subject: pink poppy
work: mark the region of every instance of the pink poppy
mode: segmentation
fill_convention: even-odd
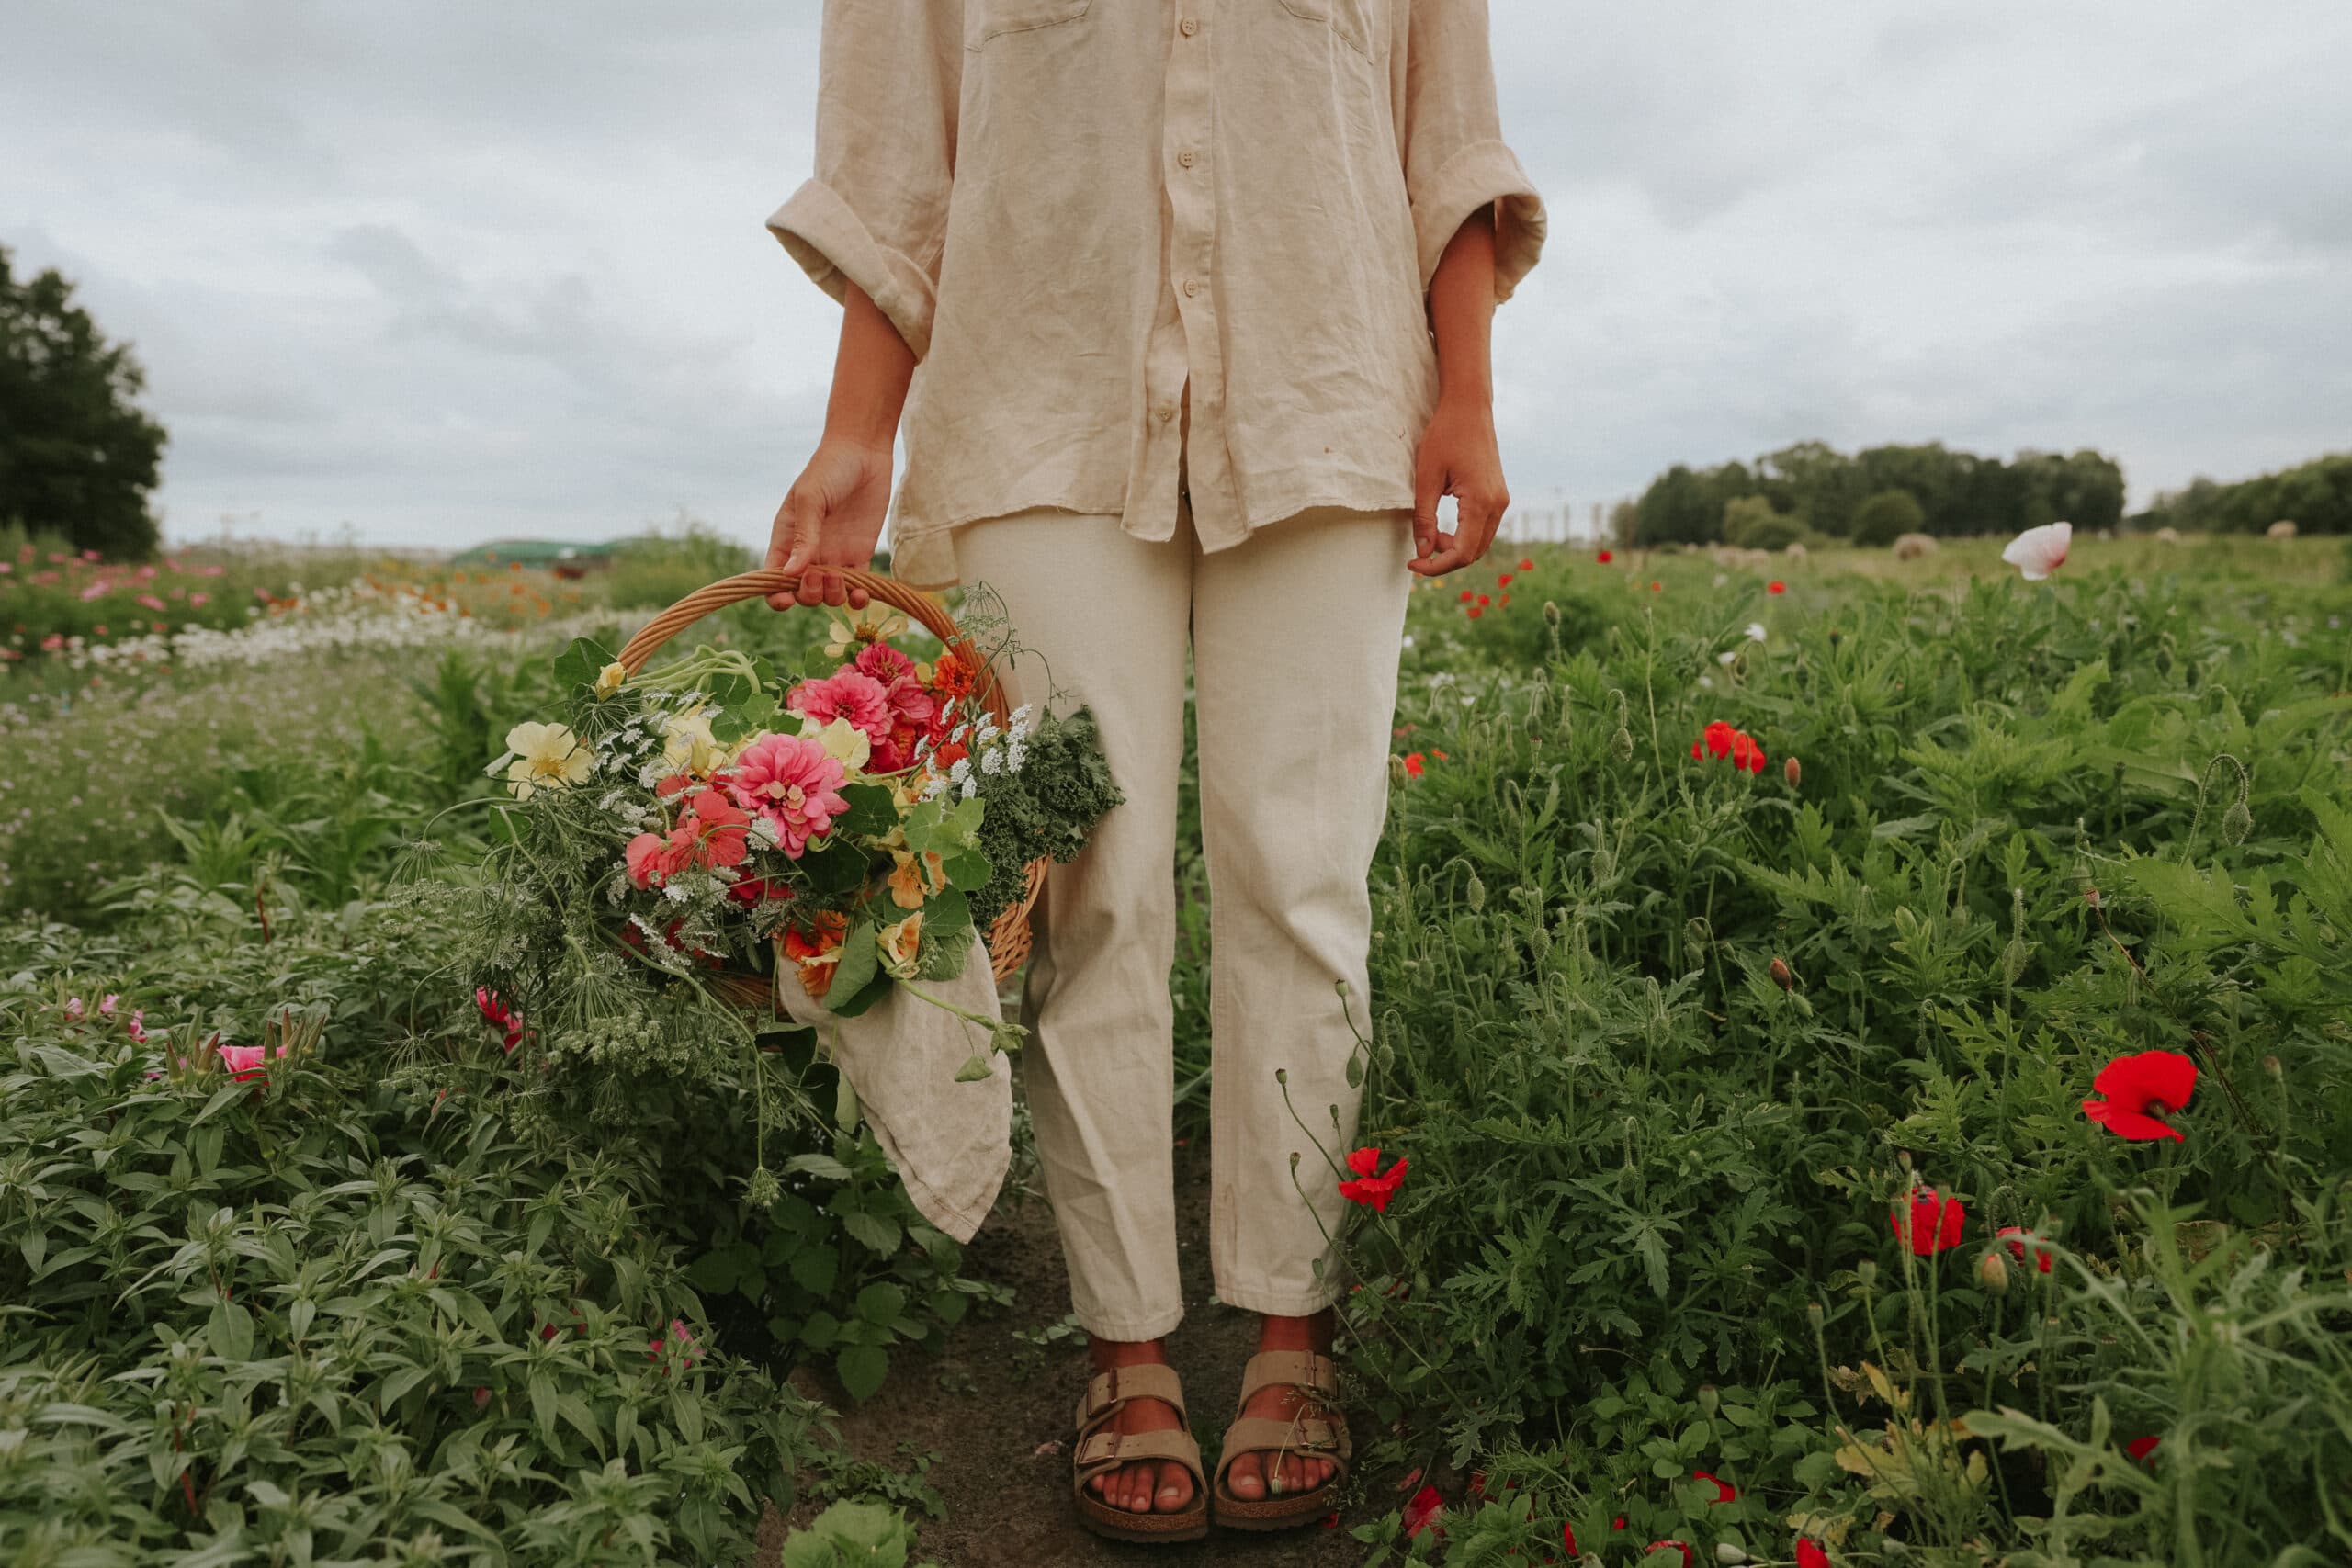
[[[782,851],[796,860],[805,852],[808,840],[829,831],[833,818],[847,811],[847,803],[838,792],[846,778],[842,763],[813,739],[770,734],[751,744],[739,757],[723,780],[727,789],[738,804],[767,819],[775,828]],[[870,682],[870,678],[852,673],[835,678]]]

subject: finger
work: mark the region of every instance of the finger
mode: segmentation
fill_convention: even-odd
[[[1424,460],[1417,465],[1412,525],[1417,558],[1426,558],[1440,547],[1438,507],[1444,487],[1444,469],[1440,463]]]
[[[797,483],[788,492],[778,516],[778,531],[787,545],[782,559],[775,568],[786,573],[804,574],[816,551],[821,526],[820,503]],[[768,595],[768,603],[775,609],[790,608],[797,597],[787,590]],[[804,604],[810,602],[803,594],[797,602]],[[776,553],[772,543],[771,557]]]
[[[1458,528],[1473,561],[1483,559],[1488,553],[1498,532],[1503,511],[1508,503],[1508,495],[1498,490],[1475,490],[1459,499]]]
[[[797,596],[797,602],[804,606],[815,607],[822,604],[825,592],[825,584],[828,574],[822,566],[811,565],[801,572]]]

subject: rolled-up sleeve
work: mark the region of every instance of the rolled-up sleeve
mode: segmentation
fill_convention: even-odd
[[[1541,254],[1547,222],[1541,197],[1516,156],[1502,140],[1489,40],[1487,0],[1408,0],[1409,17],[1404,63],[1402,145],[1422,285],[1426,290],[1448,243],[1468,217],[1491,205],[1496,225],[1496,297],[1506,300]]]
[[[838,301],[851,282],[874,299],[919,359],[928,354],[952,181],[962,59],[962,4],[957,0],[825,0],[821,27],[814,173],[767,220],[767,227],[818,285]]]

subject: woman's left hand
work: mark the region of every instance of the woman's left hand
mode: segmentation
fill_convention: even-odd
[[[1441,398],[1419,448],[1413,525],[1416,550],[1408,570],[1424,576],[1436,577],[1478,562],[1488,552],[1509,502],[1489,400]],[[1453,494],[1458,502],[1454,532],[1441,533],[1437,508],[1441,495]]]

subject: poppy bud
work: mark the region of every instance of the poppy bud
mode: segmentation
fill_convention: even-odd
[[[1994,1295],[2005,1295],[2009,1284],[2007,1265],[1998,1252],[1985,1254],[1980,1262],[1978,1271],[1980,1281]]]
[[[1747,1554],[1740,1548],[1729,1542],[1720,1542],[1715,1549],[1715,1556],[1718,1562],[1734,1568],[1749,1561]]]
[[[2245,840],[2252,826],[2252,818],[2245,801],[2242,798],[2233,804],[2222,818],[2222,829],[2225,840],[2233,846]]]
[[[1865,1259],[1857,1264],[1857,1279],[1865,1286],[1874,1285],[1878,1271],[1874,1260]]]
[[[1793,756],[1790,756],[1784,761],[1783,770],[1785,780],[1792,788],[1798,787],[1801,784],[1803,771],[1799,760]]]
[[[1611,747],[1613,756],[1621,762],[1629,761],[1633,755],[1634,743],[1629,729],[1621,724],[1611,737]]]
[[[2283,1076],[2283,1068],[2278,1057],[2274,1055],[2267,1055],[2261,1061],[2261,1069],[2273,1079],[2281,1079]]]
[[[2101,908],[2101,900],[2099,890],[2094,886],[2086,890],[2085,897],[2089,906],[2095,909]]]
[[[1543,615],[1547,625],[1555,629],[1560,626],[1561,613],[1555,602],[1547,600],[1543,606]]]
[[[1785,961],[1778,956],[1771,960],[1770,973],[1774,982],[1785,992],[1792,989],[1792,976]]]

